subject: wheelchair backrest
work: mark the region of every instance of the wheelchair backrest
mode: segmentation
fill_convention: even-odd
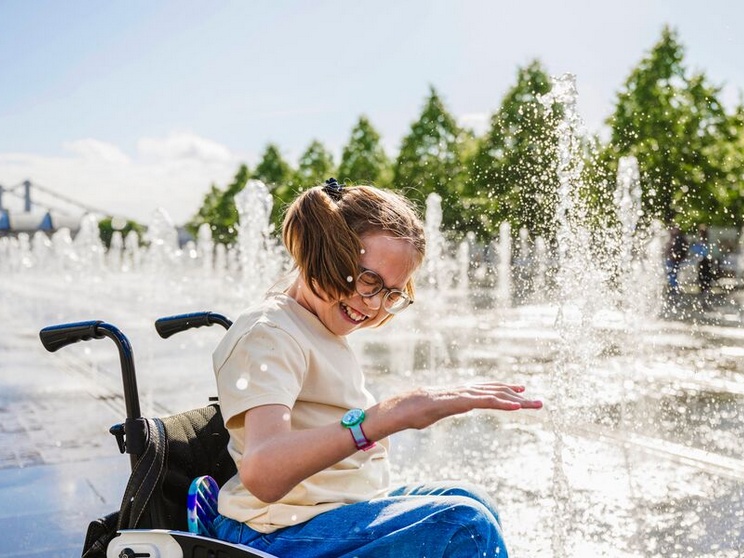
[[[186,504],[189,485],[194,478],[205,475],[211,476],[221,486],[236,473],[235,465],[227,449],[228,433],[224,426],[218,404],[214,404],[160,419],[148,419],[148,439],[145,451],[133,471],[123,499],[119,522],[119,529],[147,528],[187,530]]]

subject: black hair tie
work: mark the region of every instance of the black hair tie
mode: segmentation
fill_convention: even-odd
[[[330,178],[325,181],[325,186],[323,187],[323,191],[336,202],[340,200],[343,190],[344,184],[339,184],[335,178]]]

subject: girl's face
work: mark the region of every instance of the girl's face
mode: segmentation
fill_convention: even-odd
[[[307,309],[314,313],[328,330],[339,336],[347,335],[356,330],[377,325],[388,315],[382,306],[382,300],[386,292],[384,288],[380,294],[369,298],[363,298],[357,293],[350,297],[334,301],[326,301],[314,295],[308,287],[304,286],[294,292],[293,296]],[[376,272],[383,280],[386,288],[403,290],[417,267],[420,259],[416,250],[409,241],[380,232],[366,235],[361,238],[363,249],[360,260],[361,267]]]

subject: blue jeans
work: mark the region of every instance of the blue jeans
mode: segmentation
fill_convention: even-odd
[[[508,557],[497,512],[488,495],[479,487],[441,482],[428,484],[405,486],[394,490],[386,497],[364,502],[349,504],[321,514],[299,525],[284,528],[269,534],[263,534],[253,530],[244,524],[220,515],[213,522],[218,539],[246,545],[282,558],[454,558],[495,557],[504,558]]]

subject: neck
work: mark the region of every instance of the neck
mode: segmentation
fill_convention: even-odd
[[[315,312],[307,299],[307,295],[311,294],[306,284],[299,274],[286,290],[286,294],[295,300],[304,308],[314,314]]]

